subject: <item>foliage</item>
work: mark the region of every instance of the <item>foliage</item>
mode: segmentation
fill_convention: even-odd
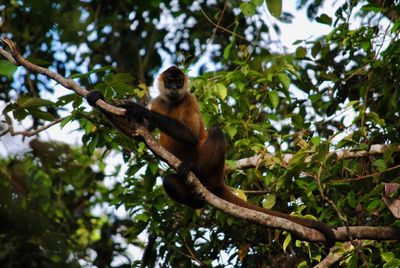
[[[210,53],[209,58],[223,68],[208,73],[201,67],[201,75],[192,79],[192,91],[198,99],[207,126],[220,125],[228,142],[227,163],[234,167],[234,160],[259,154],[276,153],[272,161],[247,170],[234,169],[226,181],[242,197],[251,202],[279,211],[312,217],[335,227],[348,225],[390,226],[399,224],[382,199],[385,183],[400,183],[400,155],[394,151],[400,141],[400,118],[398,12],[391,1],[350,2],[340,5],[334,15],[317,13],[323,1],[299,1],[299,6],[307,8],[309,17],[330,26],[331,32],[316,39],[299,40],[293,53],[279,54],[270,50],[258,36],[276,27],[273,23],[268,27],[259,17],[270,11],[269,19],[287,21],[291,18],[280,1],[227,1],[184,1],[12,1],[2,8],[1,36],[11,36],[18,44],[23,54],[42,66],[49,66],[62,75],[71,76],[87,87],[101,90],[108,100],[130,97],[142,102],[148,98],[150,79],[161,65],[163,55],[167,54],[172,61],[191,67],[214,30],[213,44],[217,45]],[[45,101],[45,92],[54,88],[46,79],[14,68],[5,61],[0,61],[0,98],[6,103],[13,100],[3,111],[6,121],[32,119],[34,129],[61,116],[61,111],[68,107],[69,115],[60,125],[79,122],[83,145],[80,149],[53,143],[31,142],[32,152],[18,158],[0,160],[0,213],[3,220],[0,226],[0,263],[5,267],[52,266],[64,264],[68,266],[95,265],[99,267],[141,266],[128,255],[127,244],[139,246],[144,252],[142,265],[155,266],[158,262],[168,267],[212,266],[216,267],[311,266],[322,260],[327,254],[320,245],[297,241],[287,233],[242,222],[210,207],[196,212],[168,199],[160,186],[160,179],[169,169],[149,152],[141,141],[129,139],[116,132],[97,110],[90,113],[80,97],[73,94],[62,96],[55,102]],[[400,244],[392,241],[364,241],[360,248],[347,250],[336,266],[356,267],[367,261],[370,267],[399,267]],[[372,144],[391,144],[384,154],[361,158],[338,159],[328,152],[341,149],[368,150]],[[127,170],[119,173],[119,166],[111,172],[108,154],[122,153]],[[207,19],[207,15],[230,31],[218,30]],[[295,156],[286,164],[280,156],[284,153],[291,153]],[[117,216],[113,208],[124,208],[127,213],[122,217]],[[144,245],[138,237],[144,233],[148,240]],[[167,17],[175,27],[160,22]],[[396,190],[389,196],[393,201],[399,196]],[[104,185],[109,179],[113,182],[109,188]],[[101,215],[95,214],[99,207],[103,208]],[[346,251],[338,242],[339,252]],[[353,21],[363,21],[355,28]]]
[[[79,261],[85,259],[100,267],[108,266],[114,257],[126,255],[126,247],[113,239],[112,236],[128,228],[132,225],[130,221],[119,219],[112,213],[96,215],[92,212],[95,206],[103,206],[111,202],[112,194],[103,183],[105,179],[103,172],[94,172],[90,165],[100,160],[96,156],[89,157],[78,149],[73,149],[66,145],[41,142],[33,139],[30,143],[33,152],[21,159],[1,160],[0,186],[1,200],[0,213],[2,220],[0,227],[1,253],[1,258],[0,262],[2,267],[51,267],[67,264],[72,267],[79,267]],[[89,259],[91,249],[99,253],[97,257]]]

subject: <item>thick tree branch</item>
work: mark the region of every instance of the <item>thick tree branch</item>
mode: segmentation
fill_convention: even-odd
[[[221,199],[214,195],[206,189],[194,175],[191,171],[188,176],[187,183],[193,186],[196,192],[200,193],[209,204],[235,217],[259,224],[268,227],[288,231],[294,234],[300,239],[312,242],[324,242],[324,236],[319,232],[314,229],[308,228],[283,218],[275,217],[249,209],[238,206]],[[84,97],[87,95],[88,91],[74,82],[73,80],[67,79],[49,70],[31,63],[22,57],[11,40],[5,39],[4,41],[10,49],[13,57],[17,63],[34,72],[40,73],[58,82],[67,88],[73,90],[80,95]],[[360,226],[356,227],[349,227],[352,237],[356,239],[393,240],[400,240],[400,230],[395,228],[387,227],[373,227]],[[145,127],[138,125],[135,133],[141,136],[149,149],[175,169],[179,166],[180,160],[164,149]],[[99,99],[96,104],[106,111],[120,115],[124,114],[125,110],[120,108],[115,107]],[[346,228],[342,227],[334,230],[337,241],[348,241],[348,235]]]
[[[251,157],[240,159],[235,162],[235,167],[238,169],[243,169],[256,167],[263,163],[268,165],[268,163],[272,163],[276,164],[275,158],[278,158],[282,164],[288,164],[291,159],[293,158],[294,154],[258,154]],[[372,156],[385,153],[384,152],[388,149],[389,145],[383,144],[375,144],[371,146],[369,151],[362,151],[340,150],[329,153],[328,157],[336,156],[337,160],[349,159],[354,158],[360,158]],[[304,163],[309,163],[312,159],[312,157],[307,157]],[[400,152],[400,145],[395,150],[395,152]]]

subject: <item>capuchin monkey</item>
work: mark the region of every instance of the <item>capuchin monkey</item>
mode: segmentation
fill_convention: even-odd
[[[319,221],[302,218],[260,207],[245,201],[235,195],[224,182],[224,165],[226,149],[226,143],[222,132],[217,126],[206,130],[201,116],[196,98],[189,91],[189,79],[177,66],[172,66],[163,72],[158,78],[157,83],[161,94],[150,102],[148,109],[134,102],[127,102],[119,106],[126,109],[125,116],[118,116],[102,111],[113,124],[126,135],[130,136],[135,132],[129,125],[130,120],[145,124],[150,130],[157,128],[161,131],[159,141],[162,146],[182,161],[176,173],[166,176],[163,180],[163,186],[167,194],[175,201],[197,209],[205,207],[205,201],[198,195],[194,193],[193,189],[185,184],[185,178],[191,170],[205,187],[212,193],[228,202],[273,216],[284,218],[304,226],[318,230],[325,236],[325,244],[330,247],[335,243],[335,236],[333,230],[327,225]],[[98,99],[104,99],[100,91],[92,91],[86,96],[90,105],[95,106]]]

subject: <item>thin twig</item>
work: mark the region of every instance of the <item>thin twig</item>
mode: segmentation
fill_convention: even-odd
[[[4,132],[0,134],[0,137],[8,133],[10,133],[11,136],[21,135],[26,137],[30,137],[36,135],[41,132],[59,123],[65,119],[67,117],[62,117],[56,119],[50,123],[41,127],[38,128],[32,131],[14,131],[14,130],[13,126],[9,126],[7,130]]]
[[[357,177],[344,179],[340,179],[330,180],[329,183],[346,182],[358,181],[359,180],[365,179],[376,176],[380,175],[393,170],[400,168],[400,164],[395,166],[386,169],[386,170],[383,171],[370,174]]]
[[[200,8],[203,14],[207,20],[217,28],[222,30],[223,31],[227,32],[241,39],[246,41],[247,42],[249,41],[244,37],[223,27],[217,24],[208,17],[205,12],[202,8]]]

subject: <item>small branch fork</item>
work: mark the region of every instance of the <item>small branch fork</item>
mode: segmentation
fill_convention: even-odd
[[[50,123],[44,126],[43,126],[31,131],[27,130],[23,131],[15,131],[13,125],[7,122],[9,128],[2,132],[0,132],[0,137],[1,137],[8,133],[12,136],[21,135],[25,137],[30,137],[36,135],[41,132],[59,123],[65,119],[67,117],[62,117],[56,119]]]
[[[207,190],[194,175],[190,172],[187,179],[187,184],[192,185],[196,192],[200,193],[208,203],[218,209],[235,217],[262,225],[271,228],[279,229],[293,233],[299,239],[312,242],[324,242],[325,238],[320,232],[314,229],[308,228],[283,218],[275,217],[249,209],[238,206],[217,197]],[[33,72],[40,73],[56,81],[65,87],[74,91],[78,94],[85,98],[88,93],[88,90],[80,86],[74,81],[66,78],[45,68],[36,65],[23,58],[19,53],[14,43],[9,39],[2,39],[3,43],[9,48],[10,52],[0,48],[0,54],[13,63],[17,65],[21,65]],[[392,240],[400,240],[400,230],[395,228],[385,227],[354,226],[348,228],[353,239]],[[136,127],[136,134],[141,136],[149,149],[176,170],[181,161],[164,149],[145,127],[138,125]],[[111,113],[118,115],[124,115],[125,109],[119,108],[111,105],[99,99],[96,104],[103,109]],[[349,241],[348,232],[345,227],[341,227],[334,230],[337,241]]]

